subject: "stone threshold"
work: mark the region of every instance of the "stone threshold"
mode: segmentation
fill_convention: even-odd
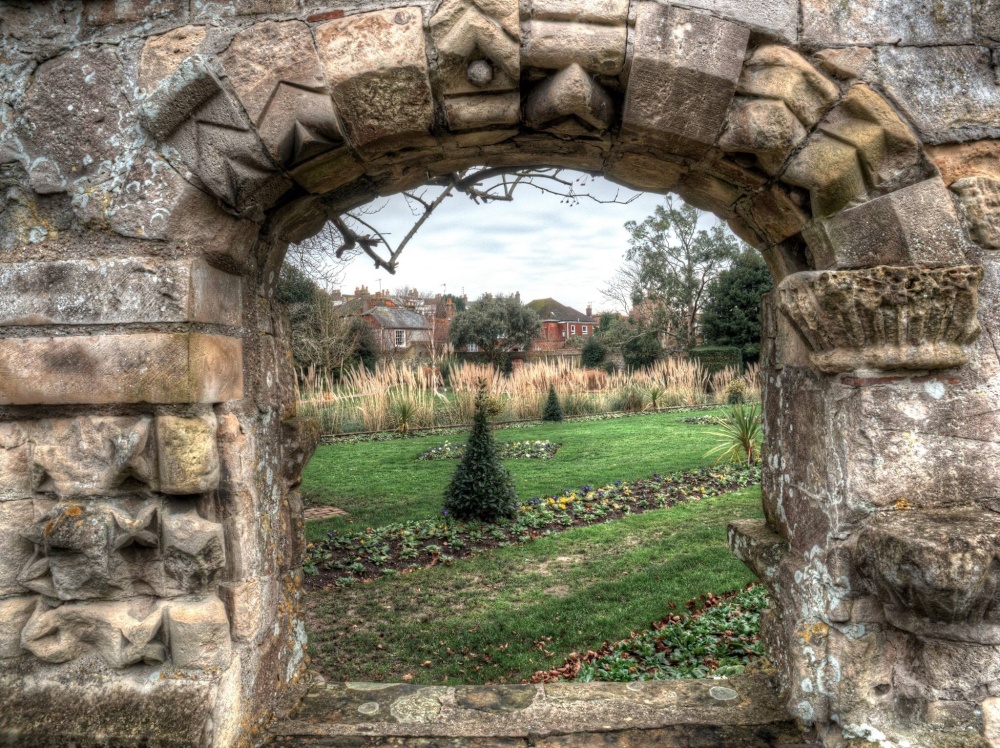
[[[317,678],[300,689],[286,705],[284,716],[272,726],[266,744],[271,748],[318,746],[341,748],[395,746],[414,748],[528,748],[587,748],[594,746],[685,748],[800,748],[811,745],[789,717],[772,680],[763,673],[730,678],[626,683],[587,683],[565,682],[534,685],[460,686],[365,683],[328,684]]]

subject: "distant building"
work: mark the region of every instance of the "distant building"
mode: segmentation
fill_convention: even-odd
[[[531,349],[539,351],[556,351],[565,347],[572,338],[589,338],[597,332],[597,323],[592,314],[592,309],[589,305],[584,313],[562,304],[551,298],[530,301],[526,306],[535,311],[541,323],[541,335],[533,341]]]
[[[392,352],[416,355],[430,352],[432,329],[431,323],[425,316],[409,310],[396,307],[376,306],[360,315],[377,333],[382,351],[387,353]]]
[[[360,317],[376,331],[383,353],[407,356],[441,356],[450,353],[448,338],[450,322],[455,313],[455,305],[451,298],[444,298],[440,294],[433,296],[422,296],[414,290],[404,296],[394,296],[382,291],[372,293],[364,286],[360,286],[351,296],[336,290],[332,295],[336,314],[345,317]]]

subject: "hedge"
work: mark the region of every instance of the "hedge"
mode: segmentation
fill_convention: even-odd
[[[732,367],[742,371],[743,365],[742,350],[736,346],[702,346],[688,351],[689,357],[700,361],[707,371],[712,374],[727,367]]]

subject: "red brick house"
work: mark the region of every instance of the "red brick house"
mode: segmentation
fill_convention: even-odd
[[[597,322],[592,315],[592,308],[588,305],[585,314],[558,302],[551,298],[530,301],[526,306],[534,310],[538,316],[542,328],[541,335],[532,342],[531,350],[551,351],[563,348],[571,338],[588,338],[597,332]]]

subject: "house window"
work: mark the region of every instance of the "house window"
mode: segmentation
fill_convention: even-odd
[[[587,335],[588,333],[588,327],[587,325],[583,325],[582,328],[582,333],[583,335]]]
[[[395,344],[397,347],[401,347],[405,346],[405,330],[395,330]]]
[[[466,347],[467,352],[473,353],[478,352],[478,345],[473,343],[469,343]]]
[[[570,328],[570,333],[574,335],[576,334],[576,325],[571,325]]]

